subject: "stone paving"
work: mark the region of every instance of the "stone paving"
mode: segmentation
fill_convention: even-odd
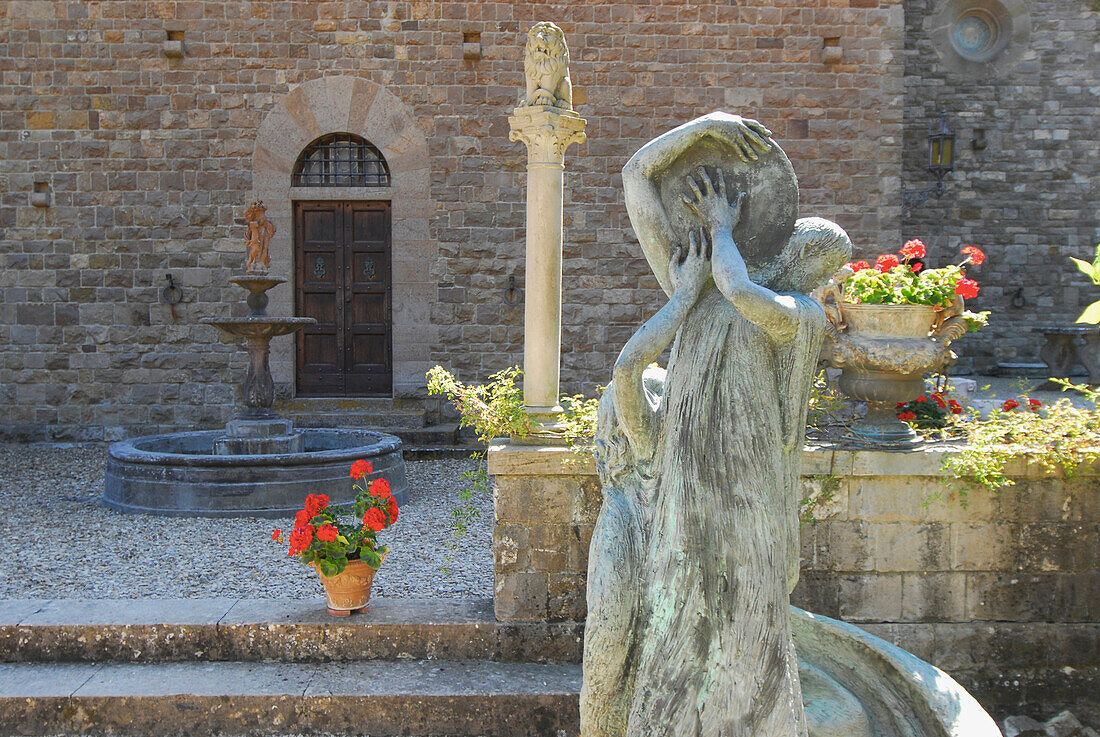
[[[0,444],[0,507],[6,510],[6,527],[14,533],[0,537],[0,560],[5,560],[5,575],[0,580],[0,599],[31,598],[176,598],[316,598],[324,595],[315,572],[286,555],[284,548],[270,540],[273,527],[290,527],[293,521],[250,518],[215,519],[122,515],[99,505],[106,451],[105,444],[68,446]],[[393,550],[375,580],[374,596],[491,598],[494,584],[491,551],[492,499],[477,499],[480,516],[460,540],[448,528],[451,510],[459,505],[460,474],[474,467],[468,459],[407,462],[410,497],[397,523],[379,537]]]

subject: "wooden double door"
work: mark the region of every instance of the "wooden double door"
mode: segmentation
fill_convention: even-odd
[[[302,330],[297,337],[297,391],[299,396],[392,396],[391,248],[391,210],[389,202],[355,202],[311,201],[294,203],[296,300],[297,314],[317,319],[317,323]]]

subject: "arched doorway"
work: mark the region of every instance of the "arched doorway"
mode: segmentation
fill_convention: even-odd
[[[318,320],[297,335],[296,395],[330,397],[385,396],[392,395],[392,370],[391,209],[389,201],[298,200],[294,202],[295,285],[298,314]],[[313,141],[299,154],[292,176],[292,186],[318,188],[389,187],[390,171],[382,153],[367,140],[351,133],[332,133]]]
[[[432,272],[438,255],[438,245],[430,236],[429,216],[432,211],[427,140],[412,110],[393,94],[370,80],[345,76],[331,76],[306,82],[277,99],[259,127],[253,154],[253,199],[263,199],[277,231],[270,244],[272,274],[292,276],[295,284],[270,291],[272,314],[308,314],[301,290],[317,267],[315,255],[311,264],[298,254],[297,225],[310,217],[329,222],[314,228],[352,229],[353,250],[359,276],[371,271],[368,258],[376,275],[388,273],[389,355],[392,391],[383,383],[364,384],[362,378],[344,379],[345,391],[340,392],[332,381],[325,387],[299,386],[303,353],[292,341],[272,342],[272,370],[279,392],[317,396],[423,396],[430,346],[435,343],[437,331],[430,318],[438,284]],[[346,300],[368,286],[357,281],[344,290],[340,299]],[[352,331],[377,329],[373,320],[360,320]],[[365,300],[359,310],[374,309],[379,299]],[[376,235],[381,226],[389,236],[386,247]],[[331,178],[326,186],[315,186],[314,181],[327,175]],[[300,176],[294,176],[298,163],[304,163]],[[324,213],[329,214],[302,217],[301,212]],[[351,212],[336,212],[346,206]]]

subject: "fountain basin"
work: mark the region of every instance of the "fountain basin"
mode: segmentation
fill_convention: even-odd
[[[272,338],[293,333],[308,325],[316,324],[315,318],[297,317],[250,317],[239,318],[224,317],[212,318],[203,318],[201,322],[218,328],[228,335],[233,337],[257,340],[268,340]]]
[[[300,509],[307,494],[327,494],[334,505],[350,505],[355,495],[349,473],[351,462],[364,458],[373,464],[372,478],[386,477],[399,506],[408,499],[408,485],[398,437],[366,430],[321,428],[294,430],[301,435],[302,453],[218,455],[214,452],[215,441],[226,438],[226,431],[199,431],[140,437],[110,445],[102,500],[105,505],[120,512],[176,516],[230,517],[234,516],[291,517]]]
[[[1003,737],[996,723],[974,698],[946,673],[906,651],[851,624],[801,610],[792,605],[790,609],[793,639],[799,658],[799,670],[810,737]]]

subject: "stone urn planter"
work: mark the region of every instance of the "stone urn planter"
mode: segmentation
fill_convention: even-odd
[[[344,571],[334,576],[327,576],[322,573],[317,565],[313,564],[325,588],[326,594],[326,612],[333,616],[344,617],[365,610],[369,604],[373,580],[378,569],[361,560],[353,560],[348,562]]]
[[[915,441],[917,436],[910,426],[897,418],[897,404],[915,399],[924,392],[924,374],[940,370],[954,362],[955,357],[948,344],[967,331],[965,321],[956,314],[936,326],[937,314],[930,305],[840,304],[839,310],[829,305],[830,327],[822,355],[827,364],[841,370],[838,384],[841,392],[850,397],[865,401],[868,408],[866,417],[852,426],[856,438],[876,443],[901,444]]]
[[[917,398],[924,392],[923,374],[954,364],[956,357],[949,348],[951,341],[984,324],[988,313],[969,313],[964,308],[964,299],[976,297],[980,286],[963,271],[969,265],[980,266],[987,258],[982,250],[971,245],[960,248],[961,262],[933,269],[924,268],[925,244],[918,239],[911,239],[895,254],[878,255],[873,266],[865,260],[850,262],[837,271],[829,281],[810,294],[823,305],[830,324],[821,357],[829,365],[842,370],[838,386],[843,394],[867,402],[867,416],[852,428],[855,438],[880,444],[896,444],[916,441],[915,431],[897,417],[897,405]]]

